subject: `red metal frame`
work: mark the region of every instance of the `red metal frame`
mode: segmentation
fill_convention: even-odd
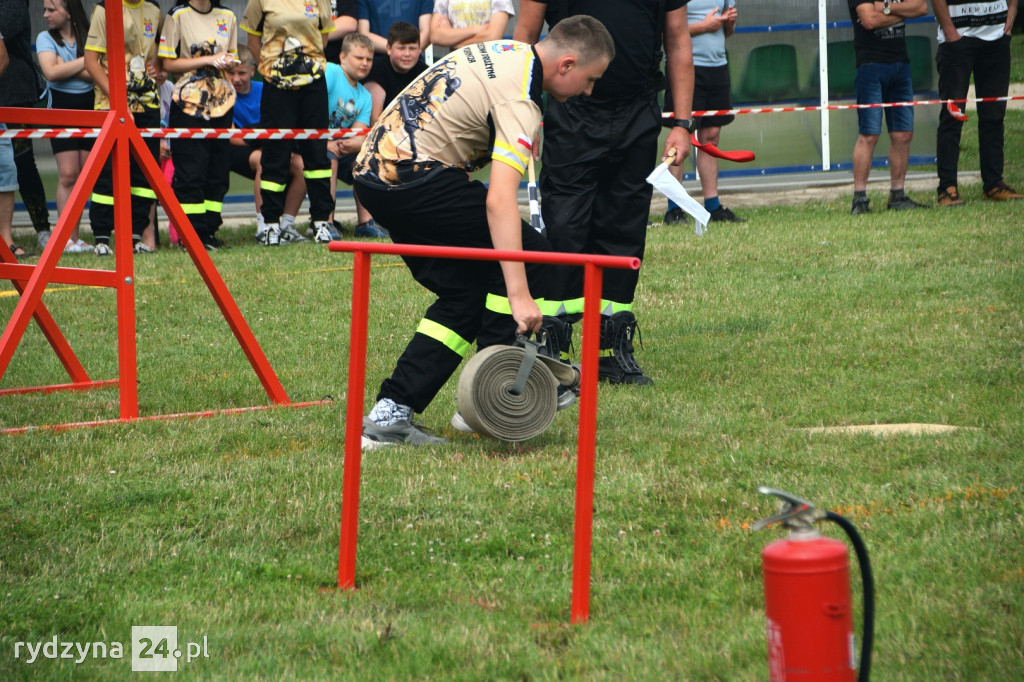
[[[92,381],[40,299],[47,284],[54,282],[114,288],[116,292],[120,407],[120,421],[138,419],[135,287],[131,233],[129,155],[134,156],[168,216],[177,227],[191,258],[271,400],[277,404],[290,405],[289,398],[177,199],[145,145],[127,104],[125,72],[115,67],[108,73],[111,108],[108,112],[0,108],[0,116],[6,122],[53,125],[100,126],[100,130],[93,149],[36,266],[19,264],[9,249],[0,239],[0,276],[11,281],[21,296],[0,340],[0,380],[5,373],[30,320],[34,317],[70,376],[72,383],[22,389],[9,389],[5,392],[46,392],[69,389],[84,389],[108,385],[111,381]],[[113,154],[115,271],[56,267],[60,257],[106,159]],[[124,63],[124,41],[121,2],[105,5],[109,64]]]
[[[357,545],[361,458],[361,446],[367,340],[371,254],[380,254],[477,260],[508,261],[583,266],[585,270],[581,392],[580,391],[571,623],[587,622],[589,615],[594,469],[600,324],[600,303],[604,268],[640,269],[640,260],[636,258],[594,255],[376,243],[331,242],[328,249],[333,252],[353,252],[354,256],[348,390],[347,395],[345,449],[339,549],[338,587],[345,590],[354,589]]]

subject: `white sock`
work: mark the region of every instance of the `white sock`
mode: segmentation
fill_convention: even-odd
[[[293,215],[283,214],[280,221],[281,226],[282,230],[293,226],[295,222],[296,216]]]

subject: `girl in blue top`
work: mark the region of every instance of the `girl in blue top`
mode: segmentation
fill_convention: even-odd
[[[36,48],[40,67],[49,84],[49,107],[55,109],[73,109],[92,110],[94,105],[93,82],[84,65],[84,48],[89,28],[88,19],[80,0],[43,0],[43,12],[48,28],[36,37]],[[92,139],[81,138],[77,139],[51,139],[50,144],[58,167],[57,210],[61,214],[77,179],[81,174],[92,145]],[[79,238],[79,226],[76,222],[72,235],[65,248],[65,252],[80,253],[92,250],[92,246]]]

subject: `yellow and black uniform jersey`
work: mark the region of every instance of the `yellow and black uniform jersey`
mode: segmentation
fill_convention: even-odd
[[[235,15],[229,10],[215,6],[208,12],[200,12],[186,2],[171,9],[164,24],[160,39],[158,56],[165,59],[192,58],[227,52],[237,58],[237,25]],[[228,113],[234,105],[236,94],[231,84],[216,67],[210,66],[180,74],[175,83],[172,99],[187,115],[205,119],[218,118]]]
[[[540,60],[529,44],[512,41],[494,41],[467,46],[454,52],[416,78],[384,111],[365,142],[352,171],[363,180],[389,186],[406,184],[425,177],[442,168],[458,167],[472,172],[492,161],[506,163],[521,173],[525,171],[542,118],[541,103],[542,72]]]
[[[245,32],[262,37],[258,69],[265,82],[279,89],[298,89],[323,76],[326,68],[326,60],[323,49],[323,36],[334,30],[333,14],[330,0],[249,0],[242,19],[241,27]]]
[[[122,0],[122,8],[125,48],[125,66],[127,78],[127,99],[130,110],[137,113],[160,108],[158,88],[155,81],[147,74],[146,65],[155,61],[157,54],[157,37],[159,33],[162,15],[159,5],[152,0],[139,0],[135,3]],[[94,9],[85,49],[101,53],[100,63],[108,74],[105,2],[100,1]],[[95,89],[95,109],[102,110],[109,109],[109,100],[97,85]]]

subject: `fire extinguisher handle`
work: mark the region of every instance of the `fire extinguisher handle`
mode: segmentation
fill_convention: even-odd
[[[758,493],[772,495],[782,500],[779,513],[757,521],[752,527],[753,531],[760,530],[775,523],[781,523],[790,529],[805,528],[811,528],[816,521],[825,517],[825,512],[819,510],[810,502],[785,491],[764,486],[758,486]]]

